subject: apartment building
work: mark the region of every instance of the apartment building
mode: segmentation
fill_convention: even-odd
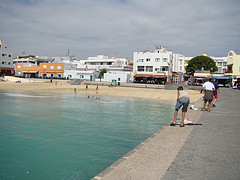
[[[164,83],[170,79],[172,75],[172,65],[173,55],[172,51],[168,51],[166,46],[156,46],[155,50],[151,51],[147,50],[144,51],[134,52],[133,63],[133,68],[134,78],[135,82],[152,83]]]
[[[2,40],[0,40],[0,74],[1,76],[6,75],[14,75],[14,67],[13,62],[12,51],[8,50],[6,42]]]
[[[39,63],[39,65],[33,66],[32,64],[20,63],[15,63],[15,76],[31,78],[36,78],[40,77],[45,78],[63,78],[64,76],[64,63]]]
[[[131,82],[132,80],[132,65],[130,65],[127,58],[120,58],[113,56],[109,56],[99,55],[94,57],[90,57],[85,60],[75,60],[71,63],[78,65],[76,71],[68,71],[67,74],[68,77],[74,77],[82,79],[100,81],[105,81],[110,82],[114,81],[121,82]],[[107,71],[108,72],[103,75],[105,76],[100,78],[99,73],[101,69],[106,69]],[[68,74],[71,72],[73,74]]]
[[[95,57],[90,57],[86,60],[80,60],[80,61],[75,64],[77,64],[77,68],[79,69],[94,70],[98,71],[101,69],[106,69],[110,71],[118,70],[122,70],[128,65],[128,61],[127,58],[118,58],[114,56],[109,56],[99,55]]]
[[[218,57],[210,56],[216,63],[217,68],[218,66],[218,71],[214,72],[214,74],[221,74],[223,75],[227,70],[227,57]]]

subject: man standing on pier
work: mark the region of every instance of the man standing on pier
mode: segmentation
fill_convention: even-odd
[[[205,82],[202,87],[201,90],[201,94],[204,90],[204,102],[202,111],[205,111],[206,104],[208,101],[208,106],[207,111],[210,112],[210,108],[212,103],[213,97],[213,92],[215,89],[214,85],[212,84],[214,83],[209,82],[209,78],[205,78]]]

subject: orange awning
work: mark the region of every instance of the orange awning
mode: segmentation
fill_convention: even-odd
[[[165,75],[155,75],[152,77],[157,78],[167,78],[167,76]]]
[[[154,76],[150,74],[137,74],[133,77],[139,77],[152,78]]]

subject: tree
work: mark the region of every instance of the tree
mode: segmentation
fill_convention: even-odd
[[[186,68],[186,72],[190,74],[192,74],[197,70],[201,70],[203,69],[207,71],[211,71],[213,72],[218,71],[218,69],[214,60],[211,58],[207,56],[201,55],[202,56],[197,56],[191,59],[188,64]]]
[[[100,69],[100,75],[102,78],[107,71],[107,69],[103,68],[104,69]]]

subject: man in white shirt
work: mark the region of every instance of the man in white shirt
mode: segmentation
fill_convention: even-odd
[[[210,109],[213,98],[213,92],[215,89],[214,85],[212,84],[214,83],[209,82],[209,78],[207,78],[206,77],[205,82],[202,87],[201,89],[201,93],[202,93],[204,89],[204,102],[202,111],[205,111],[206,104],[208,101],[208,110],[206,111],[210,112]]]

